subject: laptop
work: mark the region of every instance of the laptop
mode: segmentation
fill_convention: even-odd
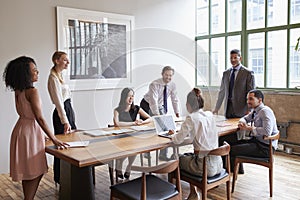
[[[169,130],[173,130],[176,131],[176,125],[174,119],[172,115],[160,115],[158,116],[153,116],[154,125],[155,125],[156,132],[158,135],[158,136],[170,138],[172,137],[168,134]]]

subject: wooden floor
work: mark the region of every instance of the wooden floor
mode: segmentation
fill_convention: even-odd
[[[276,152],[275,158],[274,181],[274,191],[273,198],[269,198],[268,170],[266,168],[254,165],[246,164],[245,167],[245,175],[239,175],[238,178],[235,191],[232,195],[232,200],[257,199],[261,200],[266,199],[291,200],[300,200],[300,156],[294,156]],[[12,182],[8,174],[0,174],[0,199],[5,200],[23,199],[21,183]],[[35,200],[54,200],[58,199],[58,187],[56,188],[52,178],[53,176],[52,169],[49,169],[49,171],[43,178],[37,192]],[[107,166],[98,166],[96,169],[96,178],[95,195],[97,200],[104,200],[109,199],[109,183],[110,185],[108,174]],[[220,186],[220,187],[213,189],[208,192],[208,199],[219,200],[226,199],[225,189],[225,185]],[[189,185],[182,181],[183,199],[188,196],[189,189]],[[132,172],[132,178],[136,177],[140,174]],[[135,162],[139,162],[138,157]]]

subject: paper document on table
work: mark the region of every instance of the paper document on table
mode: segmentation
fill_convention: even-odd
[[[138,126],[131,126],[130,128],[136,131],[144,131],[151,130],[155,130],[155,127],[151,126],[147,126],[142,125]]]
[[[84,131],[84,133],[92,136],[102,136],[112,134],[112,132],[111,131],[107,131],[101,130],[97,129],[99,130],[90,130]]]
[[[115,129],[108,131],[111,132],[113,134],[118,134],[132,132],[135,130],[129,129],[121,128],[123,129]]]
[[[89,141],[76,141],[72,142],[65,142],[70,145],[68,146],[69,148],[76,147],[85,147],[89,145]]]
[[[229,123],[224,122],[222,123],[217,123],[216,127],[217,126],[218,127],[222,127],[231,126],[231,124]]]
[[[218,122],[222,122],[226,121],[226,118],[224,116],[220,115],[214,115],[215,120],[218,124]]]

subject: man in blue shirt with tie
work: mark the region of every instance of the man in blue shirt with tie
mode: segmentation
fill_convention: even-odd
[[[263,104],[264,98],[263,93],[259,90],[250,90],[247,96],[247,102],[248,106],[252,109],[250,113],[240,119],[238,126],[240,130],[249,132],[250,140],[241,140],[236,144],[231,146],[230,157],[231,162],[231,166],[232,170],[234,166],[234,161],[236,156],[247,156],[260,157],[264,158],[269,157],[269,142],[263,139],[264,136],[271,136],[276,134],[279,132],[277,128],[276,118],[272,110],[267,106]],[[274,150],[277,149],[278,140],[273,140],[272,145]]]

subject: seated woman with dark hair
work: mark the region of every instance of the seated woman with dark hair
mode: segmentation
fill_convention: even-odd
[[[118,107],[114,109],[114,116],[113,120],[114,122],[114,126],[118,127],[125,126],[129,126],[140,125],[145,124],[151,122],[151,119],[149,115],[141,108],[137,105],[134,105],[134,92],[132,89],[128,88],[124,88],[121,93],[121,96],[120,100],[119,105]],[[122,169],[122,165],[125,158],[121,158],[121,159],[116,160],[116,165],[117,177],[121,179],[123,179]],[[131,167],[134,161],[136,156],[131,156],[129,157],[128,158],[128,164],[125,171],[124,176],[127,180],[129,178],[130,174]],[[138,114],[146,120],[139,119],[137,118]]]
[[[187,96],[186,108],[189,113],[182,125],[180,131],[176,134],[172,135],[172,140],[175,144],[179,144],[183,142],[186,137],[188,137],[194,148],[194,153],[187,153],[179,157],[180,165],[180,169],[196,175],[198,176],[202,176],[203,168],[202,170],[203,162],[203,158],[209,151],[218,147],[218,134],[214,117],[211,111],[203,111],[204,104],[204,100],[201,94],[200,89],[194,88]],[[222,164],[222,160],[220,156],[210,156],[207,158],[208,176],[213,176],[221,172],[223,166]],[[188,199],[198,199],[198,194],[194,185],[190,185],[190,193]],[[170,130],[170,134],[173,134],[174,132]]]

